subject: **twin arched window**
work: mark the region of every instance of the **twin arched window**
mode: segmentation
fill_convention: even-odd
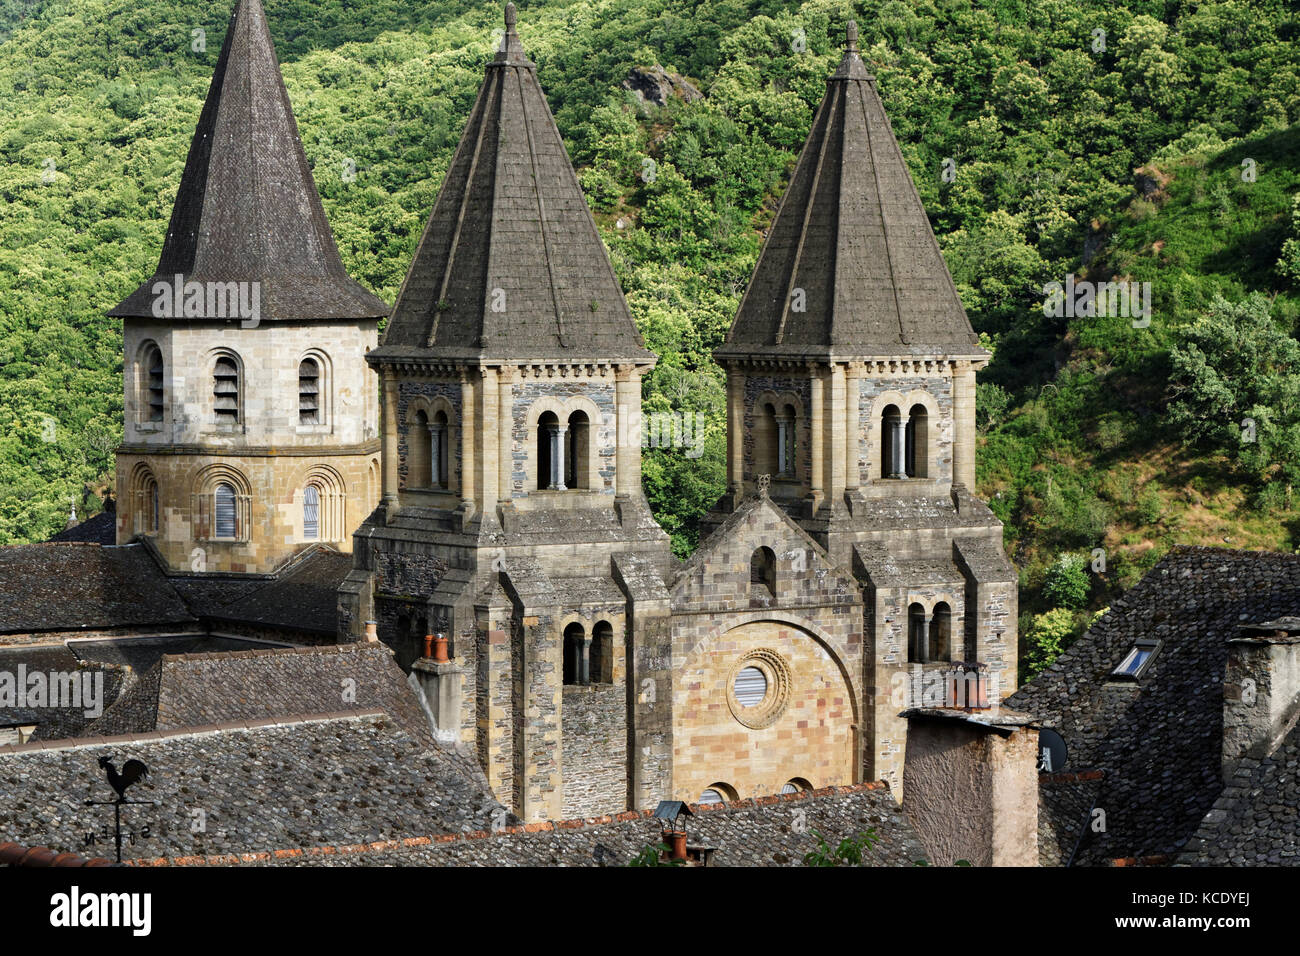
[[[889,405],[883,410],[881,418],[881,477],[887,479],[924,478],[929,477],[929,450],[928,413],[925,406],[920,403],[913,405],[905,418],[897,405]]]
[[[567,685],[608,684],[613,682],[613,626],[607,621],[600,621],[595,626],[589,640],[582,624],[578,622],[571,623],[564,629],[563,646],[563,683]]]
[[[946,602],[940,602],[935,605],[932,615],[927,619],[924,608],[920,603],[910,604],[908,618],[909,650],[908,659],[910,663],[925,663],[950,660],[952,651],[951,638],[951,608]]]
[[[537,489],[542,490],[586,489],[591,487],[590,460],[591,422],[586,412],[579,410],[571,413],[564,423],[551,411],[544,412],[538,420],[537,443]]]
[[[426,488],[443,491],[450,490],[450,429],[447,413],[442,410],[435,411],[431,417],[424,409],[416,411],[408,429],[407,483],[410,488]]]
[[[782,479],[793,479],[796,475],[796,432],[797,414],[794,406],[788,403],[780,404],[767,403],[763,408],[767,435],[769,436],[767,466],[774,477]]]

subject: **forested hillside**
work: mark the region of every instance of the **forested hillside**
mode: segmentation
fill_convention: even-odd
[[[725,334],[756,258],[762,236],[838,55],[845,20],[857,16],[862,45],[972,322],[995,356],[980,383],[980,490],[1007,524],[1008,549],[1021,568],[1027,659],[1036,667],[1175,541],[1286,549],[1300,547],[1293,483],[1300,446],[1300,205],[1300,20],[1285,1],[1115,4],[1104,0],[1001,0],[954,2],[523,0],[519,24],[640,327],[662,361],[645,386],[646,411],[701,411],[709,423],[704,455],[647,451],[646,489],[680,554],[694,546],[696,519],[723,488],[723,383],[710,354]],[[0,0],[0,544],[40,539],[61,528],[73,498],[82,513],[112,477],[111,453],[121,434],[121,329],[102,315],[153,271],[191,135],[231,11],[224,2]],[[500,6],[447,0],[264,0],[301,133],[345,262],[354,277],[393,300],[501,28]],[[1151,282],[1151,319],[1046,315],[1044,286],[1072,274],[1081,280]],[[631,68],[657,66],[688,79],[705,97],[649,105],[621,87]]]

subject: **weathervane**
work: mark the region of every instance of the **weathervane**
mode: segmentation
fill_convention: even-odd
[[[117,799],[108,801],[84,800],[85,806],[113,806],[115,811],[115,836],[116,862],[120,864],[122,860],[121,806],[126,805],[136,805],[153,804],[157,801],[138,801],[126,799],[125,790],[147,775],[148,769],[141,761],[134,759],[127,760],[120,773],[112,762],[111,756],[106,755],[99,757],[99,766],[105,769],[108,782],[117,795]]]

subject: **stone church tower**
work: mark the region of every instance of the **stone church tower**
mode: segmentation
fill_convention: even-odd
[[[108,314],[124,321],[125,439],[117,454],[118,542],[150,535],[173,570],[269,572],[314,542],[349,549],[350,533],[373,507],[379,492],[378,400],[373,378],[360,357],[377,342],[378,321],[388,307],[350,278],[342,265],[307,162],[259,0],[241,0],[234,10],[185,166],[156,274]]]
[[[832,564],[851,572],[863,589],[865,654],[859,666],[861,764],[857,774],[900,786],[905,723],[896,716],[919,692],[937,694],[951,661],[979,661],[988,665],[990,685],[1000,697],[1016,690],[1017,575],[1002,549],[1002,526],[985,504],[972,496],[975,474],[975,372],[988,361],[964,312],[873,82],[857,50],[857,25],[849,23],[846,51],[827,89],[727,340],[715,354],[728,376],[729,491],[706,521],[706,529],[724,523],[763,482],[772,501],[814,540]]]
[[[590,805],[625,807],[628,801],[628,658],[643,626],[642,601],[658,607],[653,626],[666,627],[662,577],[673,563],[667,536],[653,520],[640,486],[640,377],[655,364],[636,330],[537,78],[516,31],[514,6],[508,5],[502,45],[491,62],[380,345],[365,357],[382,378],[383,501],[355,535],[354,568],[339,595],[342,637],[358,640],[369,617],[405,667],[422,657],[424,634],[446,633],[462,706],[458,738],[475,749],[494,793],[527,820],[557,818]]]

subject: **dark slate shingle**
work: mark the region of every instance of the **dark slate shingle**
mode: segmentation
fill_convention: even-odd
[[[85,543],[42,543],[0,549],[0,634],[63,630],[83,630],[151,625],[189,625],[197,622],[158,566],[141,545],[110,547]]]
[[[1180,546],[1174,549],[1049,668],[1007,700],[1007,705],[1039,716],[1044,725],[1058,729],[1069,746],[1069,771],[1105,771],[1094,798],[1105,815],[1105,832],[1087,831],[1075,864],[1104,865],[1118,858],[1162,857],[1178,852],[1200,825],[1222,790],[1223,687],[1229,640],[1238,636],[1241,625],[1295,613],[1300,607],[1300,555]],[[1162,639],[1160,651],[1138,683],[1111,681],[1110,676],[1139,637]],[[1079,811],[1078,795],[1058,787],[1041,787],[1039,800],[1049,803],[1045,817],[1060,822]],[[1058,833],[1040,830],[1040,847],[1061,846]]]
[[[654,363],[634,324],[537,77],[535,64],[527,60],[514,26],[514,6],[508,6],[502,47],[487,67],[485,79],[398,298],[382,344],[367,356],[372,361],[417,358],[558,360],[593,359]]]
[[[871,76],[856,50],[856,24],[850,23],[847,49],[837,71],[832,76],[725,344],[714,353],[719,359],[757,354],[913,356],[941,354],[984,357],[962,306]],[[796,312],[796,294],[801,292],[805,310]]]
[[[260,0],[239,0],[232,16],[186,162],[156,274],[107,314],[113,317],[153,317],[154,282],[172,282],[178,273],[188,282],[260,282],[262,321],[329,318],[380,318],[389,312],[387,305],[348,276],[341,261],[304,152]]]

